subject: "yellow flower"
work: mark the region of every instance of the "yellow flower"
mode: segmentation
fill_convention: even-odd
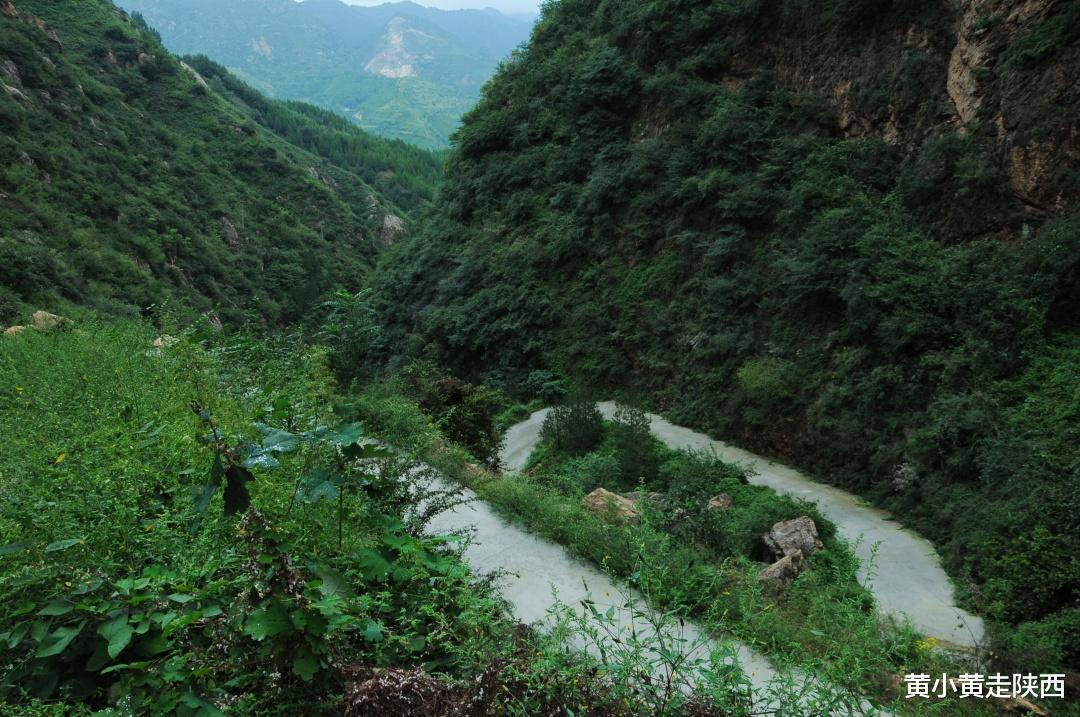
[[[938,645],[938,640],[933,637],[926,637],[928,638],[921,639],[916,642],[916,650],[921,654],[929,653],[935,649]]]
[[[57,457],[54,462],[54,465],[58,465],[62,463],[63,463],[66,458],[66,453],[61,452]]]

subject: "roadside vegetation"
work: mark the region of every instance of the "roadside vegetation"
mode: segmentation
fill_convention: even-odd
[[[562,435],[593,438],[570,447],[558,445],[552,421],[523,473],[503,475],[482,471],[466,448],[446,444],[416,405],[394,389],[393,382],[373,385],[361,395],[358,407],[367,422],[385,435],[408,436],[430,463],[467,486],[512,521],[567,547],[573,554],[600,567],[674,615],[696,620],[716,636],[732,636],[760,650],[778,665],[816,675],[852,700],[867,695],[903,714],[995,715],[991,704],[968,700],[936,701],[932,704],[902,700],[900,679],[906,672],[923,669],[935,673],[972,669],[975,654],[949,654],[908,626],[878,615],[871,594],[856,581],[857,558],[814,507],[747,483],[743,471],[712,456],[667,449],[643,428],[641,411],[625,408],[617,421],[604,421],[592,403],[580,402],[563,413]],[[810,515],[818,526],[824,547],[812,556],[809,569],[779,595],[759,584],[761,537],[775,522]],[[597,487],[642,493],[667,490],[661,503],[638,502],[640,521],[630,523],[617,513],[593,512],[582,506],[582,497]],[[734,499],[728,510],[709,510],[708,500],[722,492]],[[653,476],[620,472],[619,465],[654,465]]]

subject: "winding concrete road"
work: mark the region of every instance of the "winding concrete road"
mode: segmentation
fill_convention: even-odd
[[[669,422],[661,417],[649,413],[652,433],[671,448],[702,450],[714,453],[721,459],[750,469],[749,482],[767,486],[780,493],[815,503],[823,515],[835,523],[838,533],[854,547],[861,561],[860,580],[871,589],[883,613],[908,617],[916,629],[924,634],[952,644],[968,647],[981,643],[984,637],[983,620],[955,605],[953,585],[941,566],[939,557],[929,542],[898,524],[886,513],[867,504],[859,498],[837,488],[813,481],[793,469],[772,462],[754,454]],[[509,430],[501,457],[503,465],[510,471],[520,471],[540,439],[540,430],[547,412],[544,408]],[[616,406],[612,401],[599,404],[604,415],[611,418]]]
[[[710,666],[710,659],[738,665],[751,687],[754,713],[764,715],[799,704],[801,715],[840,717],[892,716],[874,707],[866,700],[840,691],[798,670],[782,675],[761,654],[734,640],[721,641],[704,633],[693,621],[670,621],[653,632],[657,622],[646,617],[647,607],[639,594],[614,582],[600,570],[574,558],[562,546],[536,536],[500,517],[471,490],[465,490],[466,503],[440,513],[427,524],[428,534],[445,535],[465,531],[472,533],[463,555],[473,572],[499,575],[497,582],[501,594],[512,606],[514,615],[523,623],[551,627],[553,610],[562,605],[585,617],[585,624],[597,629],[605,624],[594,620],[583,608],[583,601],[591,600],[601,615],[611,610],[610,629],[590,639],[573,638],[570,645],[597,654],[601,647],[617,661],[622,659],[626,631],[632,629],[641,637],[653,684],[660,684],[668,673],[664,661],[658,658],[658,643],[662,640],[667,651],[682,654],[689,664],[680,683],[685,691],[697,684],[698,665]],[[448,488],[450,484],[441,478],[435,481],[434,488]],[[624,640],[615,640],[612,632],[623,635]]]

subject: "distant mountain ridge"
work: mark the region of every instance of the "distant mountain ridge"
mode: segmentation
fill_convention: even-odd
[[[445,147],[461,116],[475,104],[482,86],[504,58],[529,37],[530,22],[503,15],[494,9],[447,11],[404,2],[368,7],[347,5],[337,0],[239,0],[225,4],[209,0],[121,0],[122,7],[141,14],[160,33],[169,49],[181,54],[206,54],[263,91],[277,97],[314,103],[350,118],[369,131],[432,148]]]
[[[399,239],[433,198],[441,176],[441,159],[432,152],[370,135],[329,112],[298,103],[268,100],[201,56],[178,62],[144,23],[126,15],[106,0],[0,0],[0,325],[20,323],[38,307],[64,312],[80,304],[109,315],[134,315],[156,304],[187,315],[210,312],[231,326],[253,321],[274,324],[296,319],[334,287],[356,287],[385,245]]]

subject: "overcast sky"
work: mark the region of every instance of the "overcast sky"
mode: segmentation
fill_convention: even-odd
[[[418,4],[445,9],[483,8],[492,7],[505,13],[537,13],[541,0],[415,0]],[[370,6],[384,4],[388,0],[342,0],[349,4]]]

